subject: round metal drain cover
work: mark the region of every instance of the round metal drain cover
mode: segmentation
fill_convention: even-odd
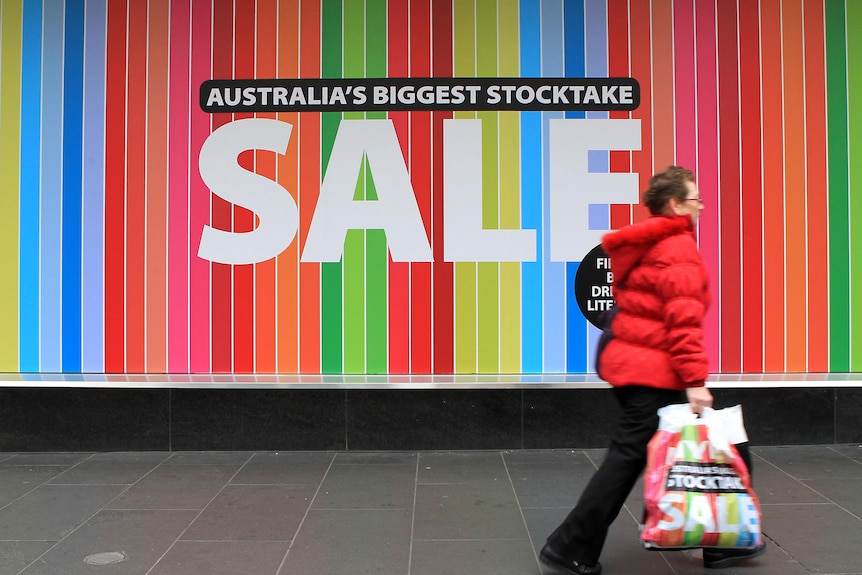
[[[123,561],[126,559],[126,555],[122,552],[113,551],[111,552],[104,552],[92,554],[84,558],[85,562],[92,565],[106,565],[118,563]]]

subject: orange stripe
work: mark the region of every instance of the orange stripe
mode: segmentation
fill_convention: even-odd
[[[824,3],[808,0],[805,4],[804,12],[805,48],[807,175],[808,227],[808,372],[828,372],[828,296],[828,212],[826,150],[826,125],[824,50]]]
[[[319,193],[321,180],[320,165],[320,113],[304,113],[300,119],[299,147],[300,161],[299,216],[300,254],[305,241]],[[321,351],[320,288],[320,263],[301,263],[300,268],[300,353],[299,369],[301,373],[320,373]],[[305,78],[320,78],[320,15],[321,11],[320,0],[303,0],[300,6],[300,75]]]
[[[276,258],[255,264],[255,373],[276,373]],[[255,78],[276,78],[277,7],[275,0],[258,0],[257,13],[257,45]],[[256,151],[256,173],[271,180],[276,180],[276,154],[268,151]],[[275,118],[275,113],[258,113],[256,117]]]
[[[641,120],[641,150],[632,153],[632,168],[639,176],[639,191],[645,190],[653,172],[652,119],[651,107],[652,103],[652,92],[650,50],[651,42],[650,27],[636,25],[631,27],[631,76],[637,78],[640,85],[641,104],[632,114],[632,118]],[[630,22],[644,22],[649,21],[650,13],[650,6],[648,0],[631,1],[630,8]],[[641,221],[647,217],[648,211],[639,203],[632,208],[632,222]]]
[[[762,144],[764,195],[763,227],[764,239],[764,347],[764,371],[784,371],[785,336],[784,329],[784,247],[783,158],[782,147],[775,144],[783,139],[781,24],[780,0],[764,0],[761,5],[761,35],[762,49],[761,72],[763,106],[763,130],[764,140]]]
[[[660,171],[675,162],[674,101],[672,6],[672,0],[655,0],[652,8],[653,90],[653,171]]]
[[[147,204],[146,231],[147,254],[146,285],[146,360],[147,372],[167,372],[167,354],[166,350],[167,330],[166,272],[167,232],[167,144],[168,50],[169,2],[165,0],[152,0],[149,6],[148,72],[147,183],[146,200]]]
[[[786,303],[786,370],[796,372],[806,371],[806,281],[805,192],[805,156],[804,93],[802,34],[802,13],[801,0],[783,0],[784,89],[785,115],[785,205]]]
[[[299,233],[297,237],[277,259],[278,275],[277,291],[278,309],[277,329],[278,333],[277,370],[281,373],[299,373],[299,327],[298,304],[298,257]],[[298,53],[299,23],[298,0],[283,1],[279,8],[278,43],[279,78],[299,78],[298,65]],[[290,123],[293,127],[287,151],[278,158],[278,182],[297,199],[299,188],[299,165],[298,140],[299,116],[295,113],[279,113],[277,119]]]

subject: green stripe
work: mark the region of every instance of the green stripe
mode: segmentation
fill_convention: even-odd
[[[495,262],[480,262],[478,268],[478,372],[483,373],[499,373],[499,322],[500,304],[499,281],[499,264]],[[482,216],[483,228],[487,230],[499,230],[499,176],[498,147],[499,137],[498,114],[494,112],[480,112],[478,116],[482,122]],[[476,0],[477,40],[477,72],[480,77],[498,77],[497,46],[497,0]]]
[[[499,112],[500,150],[500,229],[520,229],[520,113],[512,111]],[[500,264],[500,371],[506,373],[519,373],[521,369],[521,317],[520,277],[521,265],[516,262],[505,262]],[[509,39],[499,45],[499,75],[503,77],[516,77],[520,74],[518,52],[518,0],[501,0],[498,12],[500,37]]]
[[[862,61],[862,35],[855,33],[848,36],[847,58],[849,62],[857,62],[856,66],[849,66],[848,71],[849,167],[850,178],[849,183],[850,254],[862,254],[862,74],[857,63]],[[862,289],[862,266],[857,257],[848,259],[850,270],[850,286],[857,289],[850,289],[850,337],[852,343],[854,336],[862,342]],[[858,30],[862,23],[862,3],[855,1],[847,3],[847,30]],[[850,371],[862,371],[862,345],[850,345]],[[855,227],[857,233],[851,233]]]
[[[22,2],[3,2],[0,26],[2,58],[0,62],[0,139],[0,148],[3,152],[0,156],[0,267],[3,271],[3,279],[0,283],[0,371],[18,372],[19,331],[18,318],[18,265],[19,205],[18,192],[20,188],[19,169],[22,15]]]
[[[829,234],[830,346],[829,370],[835,372],[847,372],[850,368],[850,315],[844,302],[850,302],[850,267],[848,207],[848,184],[847,101],[845,16],[843,2],[829,1],[825,3],[828,148],[829,212]]]
[[[348,231],[345,238],[343,265],[344,277],[344,372],[349,373],[365,373],[365,230],[354,229]],[[357,0],[344,3],[344,44],[343,48],[344,76],[348,78],[365,77],[365,43],[364,2]],[[364,160],[355,188],[354,201],[364,201],[367,164]],[[363,112],[350,112],[344,114],[345,120],[360,120],[365,118]]]
[[[475,373],[477,369],[477,340],[476,306],[477,264],[468,262],[455,262],[454,297],[455,373]],[[453,69],[455,77],[476,77],[475,61],[475,40],[474,33],[475,17],[473,0],[453,0]],[[476,117],[474,112],[454,112],[454,119],[472,119]]]
[[[368,373],[388,373],[388,303],[387,280],[388,254],[387,240],[383,230],[366,230],[366,368]],[[387,76],[387,60],[386,25],[387,19],[386,0],[366,0],[366,73],[368,77],[382,78]],[[372,173],[368,172],[366,180],[366,197],[369,201],[378,199]],[[370,112],[365,114],[368,119],[386,119],[386,112]]]
[[[321,373],[341,373],[343,369],[342,348],[342,263],[321,263]],[[340,78],[342,74],[342,39],[341,35],[342,23],[341,0],[322,0],[321,76],[325,78]],[[325,175],[335,136],[341,119],[341,113],[325,112],[322,116],[321,138],[322,170]]]

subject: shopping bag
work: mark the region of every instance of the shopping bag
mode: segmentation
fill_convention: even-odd
[[[762,515],[757,497],[752,489],[749,473],[734,444],[747,441],[740,406],[719,410],[706,409],[700,416],[691,412],[689,404],[670,405],[659,410],[660,426],[648,446],[644,498],[645,512],[640,538],[644,547],[652,549],[675,549],[705,547],[736,548],[754,548],[760,544]]]

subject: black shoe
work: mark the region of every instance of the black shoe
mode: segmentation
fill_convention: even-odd
[[[766,543],[762,542],[760,545],[752,549],[743,549],[729,548],[725,549],[707,548],[703,549],[703,558],[704,566],[708,568],[725,568],[750,559],[763,555],[766,551]]]
[[[602,570],[602,566],[598,561],[593,565],[582,564],[577,561],[565,558],[554,550],[547,544],[542,549],[539,556],[541,561],[548,565],[562,569],[569,573],[577,575],[599,575]]]

